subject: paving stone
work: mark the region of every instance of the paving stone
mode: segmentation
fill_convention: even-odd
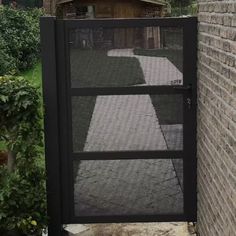
[[[96,103],[94,110],[84,149],[86,151],[110,151],[114,150],[118,151],[125,150],[166,150],[167,146],[165,141],[153,106],[149,95],[126,95],[122,96],[97,96]]]
[[[89,226],[91,230],[88,235],[80,234],[75,234],[77,235],[72,234],[71,236],[190,236],[190,233],[188,231],[187,223],[133,223],[131,224],[95,224],[89,225]],[[193,236],[196,234],[191,234],[191,236]]]
[[[183,194],[181,189],[171,160],[108,160],[106,161],[84,161],[80,162],[77,176],[75,182],[75,212],[79,215],[116,215],[139,214],[169,214],[182,213],[183,209]]]
[[[165,138],[165,140],[167,144],[169,150],[183,150],[183,125],[181,124],[176,124],[172,125],[161,125],[161,129]]]

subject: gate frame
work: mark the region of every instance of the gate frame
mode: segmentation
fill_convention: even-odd
[[[41,17],[40,21],[41,33],[42,57],[43,92],[44,96],[45,112],[44,122],[45,126],[45,148],[47,179],[47,195],[49,223],[48,228],[49,235],[64,235],[63,229],[62,225],[72,223],[118,223],[127,222],[190,221],[196,221],[197,217],[197,192],[196,187],[197,183],[196,130],[197,123],[196,118],[197,94],[197,17],[171,18],[116,19],[72,20],[58,20],[54,17]],[[102,27],[143,27],[148,26],[183,27],[183,86],[156,86],[134,87],[78,88],[74,89],[69,87],[70,83],[69,79],[65,80],[69,76],[68,47],[69,49],[68,30],[71,27],[79,27],[91,28]],[[68,132],[64,127],[68,127],[68,118],[70,121],[70,106],[69,97],[78,95],[81,96],[104,95],[141,94],[182,94],[184,99],[191,98],[192,107],[190,111],[186,105],[183,106],[184,114],[183,126],[184,148],[180,151],[141,151],[109,152],[91,152],[71,153],[72,146],[68,139],[68,134],[71,134],[71,126]],[[106,216],[76,217],[72,214],[71,209],[74,205],[71,196],[73,187],[71,182],[72,176],[71,169],[72,160],[79,157],[80,160],[89,160],[142,159],[146,158],[153,159],[170,159],[179,158],[183,160],[184,180],[184,214],[180,215],[156,215],[122,216]],[[192,91],[186,89],[191,83]],[[123,154],[127,154],[128,158],[121,158]],[[66,117],[64,114],[65,110],[67,113]],[[192,60],[192,63],[185,63]]]

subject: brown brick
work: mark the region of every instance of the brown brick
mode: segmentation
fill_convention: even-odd
[[[236,1],[224,0],[198,0],[199,10],[199,15],[198,76],[198,175],[198,229],[200,236],[234,236],[236,231],[236,147],[236,26]]]

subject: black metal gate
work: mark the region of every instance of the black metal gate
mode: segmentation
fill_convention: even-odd
[[[75,20],[58,20],[52,17],[42,17],[41,22],[41,29],[45,114],[45,133],[48,199],[49,235],[61,235],[62,224],[77,223],[130,222],[179,221],[196,221],[196,79],[197,21],[195,17],[177,18],[139,19]]]

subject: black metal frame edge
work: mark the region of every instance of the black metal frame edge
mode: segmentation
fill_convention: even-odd
[[[56,40],[58,56],[57,54],[57,72],[58,90],[59,94],[58,98],[59,106],[59,122],[60,142],[60,146],[61,178],[61,195],[63,200],[61,205],[62,211],[62,218],[63,222],[71,217],[70,207],[69,209],[67,205],[71,202],[70,195],[71,187],[67,184],[70,183],[70,161],[69,159],[70,155],[68,149],[69,143],[67,138],[64,138],[69,135],[67,127],[68,123],[70,123],[67,116],[68,112],[67,98],[66,79],[66,58],[65,54],[66,52],[65,45],[66,43],[65,38],[64,25],[64,21],[60,20],[56,20],[56,33],[57,37]]]
[[[58,109],[58,99],[56,73],[56,67],[55,22],[55,17],[41,17],[40,20],[41,42],[42,51],[41,55],[42,57],[42,66],[43,88],[43,97],[45,112],[44,124],[45,134],[45,155],[47,179],[46,181],[47,187],[47,214],[49,218],[48,225],[48,234],[61,236],[63,232],[61,225],[62,221],[61,204],[61,199],[60,192],[61,194],[60,171],[60,164],[59,157],[60,153],[59,148],[59,132]]]
[[[189,21],[185,22],[184,27],[184,43],[183,41],[184,49],[184,63],[183,61],[184,69],[184,86],[191,84],[192,88],[192,92],[188,94],[184,94],[185,103],[187,103],[187,99],[190,98],[191,100],[191,109],[188,108],[188,104],[184,106],[184,128],[183,132],[184,142],[184,199],[185,213],[191,221],[197,221],[197,179],[196,175],[197,171],[196,142],[196,130],[197,124],[196,115],[197,103],[196,105],[197,97],[197,18],[195,17]]]
[[[65,64],[65,80],[65,88],[67,108],[66,114],[63,115],[67,116],[68,121],[66,126],[68,135],[63,138],[65,139],[69,139],[67,140],[68,144],[68,157],[67,155],[69,169],[70,171],[69,175],[65,178],[65,181],[69,181],[65,184],[67,184],[69,189],[67,206],[69,213],[69,219],[73,219],[75,214],[74,203],[74,176],[73,172],[74,168],[74,160],[72,154],[73,150],[72,129],[72,103],[71,101],[72,97],[70,93],[71,91],[71,79],[70,81],[71,76],[70,65],[71,65],[70,60],[70,53],[69,48],[70,50],[69,37],[69,30],[66,26],[66,21],[64,20],[58,20],[63,22],[64,24],[65,46],[65,58],[64,56]]]
[[[141,18],[119,19],[98,19],[84,20],[86,19],[78,20],[72,20],[74,19],[69,20],[65,20],[66,27],[75,28],[73,27],[88,28],[95,28],[99,27],[108,28],[122,28],[137,27],[135,28],[153,26],[153,27],[157,26],[164,27],[181,27],[187,22],[193,21],[197,18],[195,17],[188,17],[180,18],[171,17],[167,18]]]
[[[167,222],[186,221],[186,216],[183,214],[175,214],[177,215],[172,214],[168,215],[169,214],[163,215],[159,214],[161,215],[132,215],[124,216],[126,215],[120,216],[88,216],[74,217],[71,222],[66,222],[69,223],[79,223],[83,224],[100,223],[135,223],[150,222],[148,223],[155,222]]]

